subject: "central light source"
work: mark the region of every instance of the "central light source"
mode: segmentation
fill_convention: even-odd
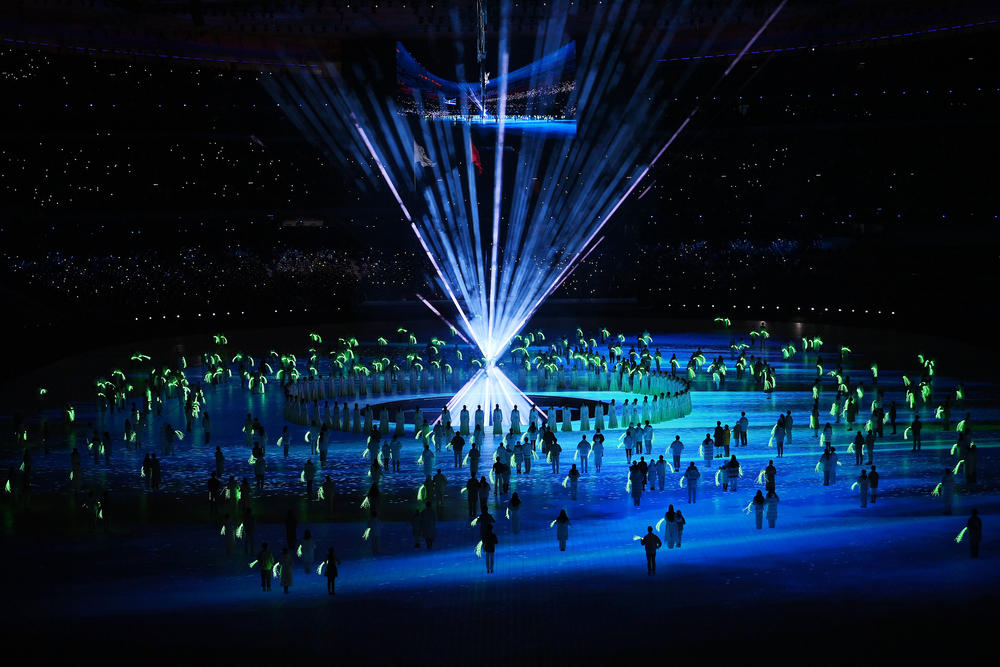
[[[514,407],[518,408],[522,433],[527,425],[530,411],[536,411],[542,421],[547,420],[547,414],[510,380],[502,370],[491,361],[473,375],[456,393],[447,404],[449,412],[454,415],[464,406],[468,406],[471,413],[480,405],[485,413],[486,426],[493,426],[493,410],[499,406],[503,419],[502,433],[506,433],[511,425],[511,415]]]

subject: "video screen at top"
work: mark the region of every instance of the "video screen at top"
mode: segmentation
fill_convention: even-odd
[[[397,84],[396,102],[402,113],[418,115],[428,119],[455,122],[466,122],[484,128],[497,127],[499,122],[500,97],[504,80],[477,66],[469,81],[462,82],[446,79],[428,70],[401,43],[396,42]],[[570,43],[528,64],[508,72],[506,78],[505,130],[529,133],[574,134],[576,129],[575,97],[576,55],[575,42]]]

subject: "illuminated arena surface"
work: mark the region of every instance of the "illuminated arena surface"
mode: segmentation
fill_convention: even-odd
[[[513,118],[508,117],[504,121],[506,130],[518,133],[543,133],[549,135],[571,135],[576,133],[576,121],[551,119]],[[444,123],[452,123],[467,122],[475,127],[496,129],[499,121],[489,118],[482,118],[473,116],[466,120],[454,120],[446,117],[437,120]]]
[[[290,425],[294,445],[287,460],[270,444],[266,490],[252,502],[259,517],[256,539],[284,545],[283,512],[292,507],[317,541],[317,558],[334,545],[341,562],[336,597],[326,595],[324,577],[303,574],[298,562],[290,594],[262,591],[238,540],[234,555],[226,557],[218,523],[209,520],[205,488],[217,443],[226,455],[226,473],[253,479],[241,426],[247,411],[261,418],[272,443],[285,423],[281,391],[272,383],[264,395],[251,395],[235,383],[206,389],[206,407],[213,420],[211,446],[197,425],[164,460],[164,484],[159,493],[142,490],[139,453],[121,447],[121,412],[103,425],[87,395],[73,396],[79,426],[92,422],[114,433],[115,449],[109,466],[83,455],[83,487],[108,487],[106,533],[70,520],[69,459],[58,408],[47,412],[52,428],[48,454],[34,441],[32,508],[27,516],[4,499],[6,563],[13,576],[8,627],[43,654],[95,655],[116,662],[163,649],[166,655],[215,658],[280,657],[376,662],[544,664],[554,659],[601,660],[649,655],[715,660],[721,650],[743,663],[790,660],[789,650],[825,663],[856,655],[889,656],[923,630],[936,637],[923,650],[928,658],[951,655],[966,633],[983,630],[998,583],[996,454],[997,389],[967,350],[953,343],[880,332],[775,324],[765,353],[776,372],[777,390],[769,394],[734,375],[729,333],[687,323],[675,333],[654,333],[649,347],[685,362],[699,347],[709,359],[723,354],[731,373],[718,390],[704,371],[693,382],[691,415],[656,425],[652,455],[659,456],[676,434],[686,443],[683,461],[695,460],[702,474],[697,503],[690,506],[677,474],[669,474],[663,491],[646,491],[637,509],[627,494],[624,450],[615,447],[623,430],[609,430],[603,472],[583,475],[575,502],[562,484],[580,433],[556,433],[565,451],[559,475],[539,459],[530,474],[512,475],[511,487],[524,501],[521,530],[516,536],[504,516],[508,497],[490,497],[499,538],[494,575],[474,553],[480,532],[469,524],[462,487],[468,476],[453,469],[451,452],[442,449],[438,465],[448,478],[445,506],[433,550],[414,549],[410,520],[423,474],[414,440],[405,438],[402,470],[384,477],[382,553],[375,557],[362,537],[367,515],[359,506],[368,485],[362,436],[334,431],[328,464],[319,471],[336,479],[338,494],[333,520],[327,520],[321,501],[306,502],[299,476],[308,451],[302,426]],[[862,510],[852,485],[859,470],[847,448],[851,431],[835,423],[834,440],[841,462],[837,483],[825,488],[816,466],[822,450],[808,425],[817,352],[798,352],[785,360],[781,347],[815,334],[824,337],[824,367],[834,369],[841,345],[851,346],[844,370],[866,387],[858,427],[865,422],[872,393],[870,364],[879,361],[879,385],[899,407],[898,432],[878,441],[874,461],[881,475],[878,500]],[[745,471],[737,492],[725,492],[712,481],[719,459],[706,466],[697,446],[717,421],[733,424],[744,409],[750,421],[749,446],[733,449]],[[954,424],[970,411],[980,457],[978,484],[968,484],[959,470],[952,517],[931,492],[945,468],[956,466]],[[918,378],[918,352],[937,359],[931,399],[916,405],[926,425],[919,454],[902,435],[912,413],[903,405],[903,374]],[[647,577],[642,547],[632,539],[659,521],[670,502],[688,519],[681,549],[660,549],[656,577]],[[756,530],[753,515],[743,512],[757,488],[755,477],[774,458],[780,501],[775,529]],[[77,384],[72,374],[93,361],[77,359],[33,376],[61,397]],[[970,559],[968,544],[954,542],[974,506],[987,524],[981,559]],[[767,443],[777,415],[787,409],[795,416],[793,439],[781,460]],[[957,387],[960,373],[966,397],[955,404],[948,431],[934,418],[935,408]],[[184,422],[175,399],[142,435],[155,446],[165,423]],[[572,521],[567,550],[560,553],[551,522],[564,507]],[[828,422],[833,380],[824,375],[820,423]],[[59,643],[45,643],[54,613],[73,620],[55,630]],[[608,400],[624,393],[580,393],[578,398]],[[16,465],[21,457],[7,444],[3,464]],[[498,439],[488,434],[483,461],[494,451]],[[201,370],[191,367],[187,375],[197,383]]]

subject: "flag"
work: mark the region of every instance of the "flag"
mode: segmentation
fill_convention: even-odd
[[[413,160],[415,164],[419,164],[424,167],[433,167],[437,164],[431,161],[425,149],[414,140],[413,145]]]
[[[470,138],[470,143],[472,158],[474,164],[476,168],[477,174],[482,174],[483,170],[478,150]]]

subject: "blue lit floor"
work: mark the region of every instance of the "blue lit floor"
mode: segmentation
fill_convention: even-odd
[[[514,117],[509,116],[504,119],[504,131],[525,134],[541,134],[555,136],[562,136],[575,135],[577,126],[576,120],[538,119]],[[470,117],[454,116],[452,117],[432,117],[431,119],[453,124],[462,123],[467,123],[473,127],[485,130],[499,130],[499,121],[494,117],[468,116]]]
[[[778,391],[768,396],[731,376],[723,390],[712,390],[700,376],[691,416],[657,427],[652,454],[659,456],[677,433],[687,445],[683,459],[696,461],[703,474],[698,503],[689,506],[676,474],[669,475],[664,491],[647,492],[637,510],[625,492],[624,450],[616,450],[617,432],[610,435],[603,470],[583,476],[577,502],[561,485],[580,434],[560,434],[563,472],[555,476],[542,461],[511,483],[525,503],[520,534],[513,535],[501,504],[491,503],[500,541],[493,575],[473,553],[479,530],[469,526],[462,486],[468,475],[453,470],[450,452],[442,451],[439,466],[449,478],[448,503],[433,551],[414,549],[410,524],[415,489],[423,478],[414,444],[404,450],[405,469],[383,481],[388,503],[380,556],[372,556],[357,506],[367,485],[359,438],[339,433],[326,470],[338,483],[340,521],[325,523],[319,504],[292,499],[307,451],[301,427],[292,427],[296,445],[288,461],[274,454],[262,508],[274,518],[293,505],[318,542],[317,557],[334,545],[342,562],[336,597],[326,596],[324,577],[296,572],[291,594],[263,593],[241,550],[227,558],[216,526],[189,517],[206,515],[201,502],[215,444],[222,444],[231,473],[250,477],[240,426],[247,411],[261,416],[273,439],[282,425],[279,395],[250,396],[235,386],[209,390],[208,407],[214,421],[211,447],[196,428],[164,463],[164,489],[154,498],[139,491],[139,454],[118,449],[109,468],[84,457],[84,479],[109,485],[121,515],[140,503],[156,521],[112,523],[112,536],[75,533],[70,537],[7,538],[13,571],[29,575],[13,583],[23,632],[45,634],[33,621],[55,612],[73,621],[68,637],[77,644],[116,655],[142,650],[144,637],[167,650],[199,655],[326,656],[357,661],[539,663],[558,657],[607,659],[631,655],[688,655],[714,661],[723,648],[742,663],[789,661],[782,647],[800,642],[794,653],[825,661],[862,651],[891,655],[904,632],[934,632],[926,655],[947,655],[969,628],[978,630],[1000,584],[997,530],[996,437],[1000,418],[995,387],[966,380],[967,400],[953,409],[953,421],[972,411],[980,450],[979,485],[970,488],[958,474],[953,516],[944,516],[942,503],[929,492],[956,460],[949,452],[955,436],[935,423],[932,411],[956,381],[945,372],[935,380],[935,399],[920,411],[925,422],[923,452],[913,454],[901,427],[877,445],[875,462],[881,475],[878,501],[863,510],[851,485],[857,472],[844,423],[836,426],[834,442],[842,461],[836,485],[825,488],[815,468],[821,449],[807,426],[815,354],[782,361],[778,345],[769,345],[768,358],[777,370]],[[733,448],[746,471],[737,493],[721,491],[696,450],[717,419],[732,424],[745,409],[751,422],[748,448]],[[775,452],[766,443],[779,409],[795,414],[795,433],[778,468],[779,511],[776,529],[756,530],[753,517],[742,512],[758,487],[753,481]],[[669,502],[683,509],[687,520],[682,549],[660,549],[656,577],[647,577],[642,547],[631,539],[661,518]],[[54,448],[50,455],[35,454],[37,501],[67,486],[67,450]],[[654,345],[685,360],[699,342],[707,356],[726,353],[728,335],[657,336]],[[953,542],[973,506],[979,508],[986,528],[982,559],[970,560],[967,545]],[[560,553],[550,521],[565,507],[573,523],[567,551]],[[901,406],[901,366],[881,369],[880,384]],[[279,546],[285,541],[281,523],[258,526],[258,537]],[[866,356],[848,362],[872,398]],[[827,380],[821,405],[824,422],[833,393]],[[162,419],[180,424],[173,401]],[[836,354],[826,352],[826,367],[834,367]],[[909,422],[909,410],[899,409],[901,425]],[[81,424],[95,418],[81,409]],[[113,630],[122,640],[103,639]]]

